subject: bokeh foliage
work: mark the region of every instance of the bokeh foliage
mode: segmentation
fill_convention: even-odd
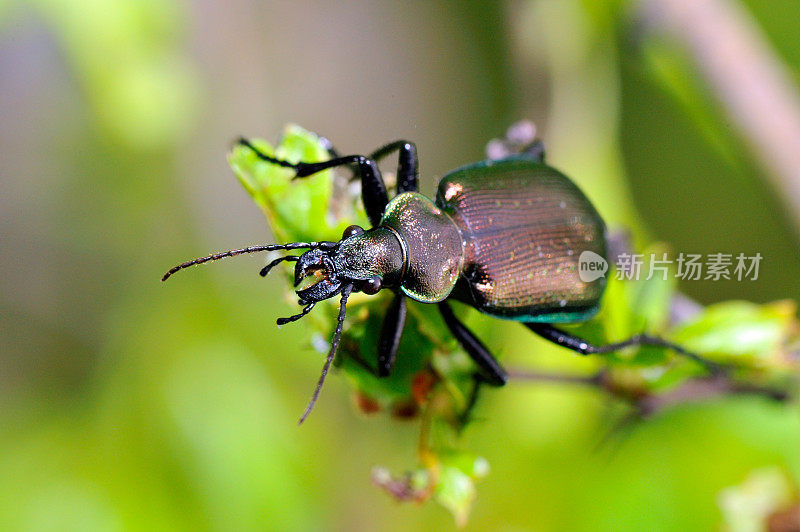
[[[519,117],[532,117],[541,128],[551,163],[575,179],[613,227],[633,230],[637,250],[662,240],[675,252],[762,252],[766,260],[758,283],[681,283],[680,290],[706,305],[730,299],[754,300],[713,310],[713,328],[752,324],[757,333],[776,339],[795,314],[791,304],[762,302],[800,298],[799,241],[759,167],[680,44],[642,30],[628,2],[536,1],[489,5],[485,2],[351,5],[345,4],[176,2],[0,0],[0,197],[2,218],[0,301],[0,528],[12,530],[115,529],[436,529],[452,526],[452,517],[434,505],[397,505],[367,481],[373,464],[397,473],[418,465],[418,425],[390,417],[364,417],[347,401],[357,377],[331,376],[317,409],[302,430],[295,425],[322,362],[312,346],[315,328],[303,323],[276,329],[273,319],[294,309],[279,278],[261,282],[255,258],[204,268],[162,286],[157,279],[173,263],[208,251],[272,239],[261,216],[231,176],[223,155],[231,140],[241,133],[271,137],[289,120],[327,134],[346,152],[365,152],[393,138],[411,138],[420,146],[423,192],[430,192],[438,175],[481,156],[485,142]],[[741,394],[673,408],[603,438],[632,408],[595,387],[513,381],[503,390],[486,392],[457,444],[484,456],[492,471],[479,483],[470,529],[670,530],[715,529],[742,509],[759,518],[789,501],[800,477],[800,417],[796,407]],[[602,361],[569,356],[517,327],[468,313],[464,317],[509,368],[594,375]],[[800,78],[800,42],[797,1],[742,2],[795,80]],[[642,322],[608,315],[605,330],[581,332],[619,338]],[[756,366],[775,359],[761,348],[740,357]],[[626,381],[628,360],[621,360],[617,381],[639,383],[640,371]],[[659,331],[664,307],[641,317]],[[659,364],[665,353],[651,352],[637,364]],[[755,497],[727,497],[736,485]],[[783,380],[760,371],[759,382]]]

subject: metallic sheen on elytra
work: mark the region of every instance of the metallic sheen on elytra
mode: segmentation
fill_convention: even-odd
[[[473,164],[451,172],[440,181],[436,202],[456,223],[466,244],[462,281],[453,296],[490,315],[519,321],[554,322],[583,321],[597,310],[605,285],[603,278],[588,283],[580,280],[578,259],[587,249],[605,258],[605,226],[599,214],[577,186],[559,172],[545,165],[521,158]]]

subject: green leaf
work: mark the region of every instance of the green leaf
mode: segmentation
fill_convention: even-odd
[[[787,300],[762,305],[741,301],[733,301],[716,304],[708,307],[692,321],[681,326],[670,335],[671,339],[692,350],[718,360],[733,362],[740,365],[765,367],[787,363],[784,348],[796,326],[796,303]]]
[[[449,510],[453,515],[458,526],[466,525],[470,510],[477,497],[475,482],[488,474],[489,466],[485,459],[466,452],[455,451],[444,453],[441,458],[438,482],[434,489],[433,498],[441,505]]]

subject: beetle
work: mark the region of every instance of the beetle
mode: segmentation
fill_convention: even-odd
[[[539,336],[582,355],[609,353],[632,345],[650,345],[668,348],[701,364],[712,373],[719,371],[717,365],[659,337],[643,334],[616,343],[596,346],[553,325],[585,321],[598,311],[605,286],[605,276],[583,281],[578,260],[584,252],[607,261],[605,223],[591,202],[568,177],[545,163],[543,143],[535,139],[498,157],[463,166],[441,177],[434,201],[418,192],[418,158],[415,144],[405,140],[394,141],[367,155],[340,156],[329,142],[321,137],[332,157],[325,162],[293,163],[264,154],[243,137],[237,143],[253,151],[261,160],[294,170],[296,180],[333,167],[350,167],[361,182],[361,197],[371,227],[348,226],[338,242],[326,241],[258,245],[209,255],[179,264],[163,275],[162,282],[183,268],[236,255],[255,252],[305,250],[302,254],[282,256],[265,265],[259,273],[265,277],[274,266],[285,261],[294,261],[294,286],[302,309],[298,314],[276,321],[280,325],[301,319],[320,301],[340,296],[337,322],[322,372],[310,401],[299,422],[304,422],[317,400],[340,341],[349,296],[353,291],[373,294],[389,289],[395,294],[385,316],[377,345],[377,377],[386,377],[392,372],[406,316],[406,298],[437,305],[446,326],[478,367],[476,382],[502,387],[508,375],[488,349],[453,313],[449,301],[458,301],[492,317],[520,322]],[[390,200],[377,162],[395,152],[398,156],[396,195]]]

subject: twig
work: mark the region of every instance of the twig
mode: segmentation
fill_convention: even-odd
[[[684,403],[707,400],[727,395],[758,395],[779,402],[785,402],[790,398],[790,394],[784,390],[736,380],[725,374],[707,377],[700,377],[688,380],[680,386],[667,392],[654,394],[644,389],[621,386],[609,374],[605,369],[589,376],[532,371],[521,371],[517,370],[508,372],[510,379],[518,380],[568,384],[576,384],[596,387],[614,397],[632,404],[639,416],[648,417],[673,406]]]
[[[603,372],[599,372],[592,375],[586,376],[534,371],[509,370],[508,375],[511,380],[520,380],[544,382],[557,383],[580,384],[591,386],[600,386],[603,382]]]
[[[692,379],[672,391],[656,395],[647,395],[636,401],[635,405],[642,416],[650,416],[662,410],[682,403],[706,400],[727,395],[758,395],[779,402],[784,402],[789,398],[789,394],[783,390],[742,382],[738,382],[724,376],[716,376],[716,377]]]

